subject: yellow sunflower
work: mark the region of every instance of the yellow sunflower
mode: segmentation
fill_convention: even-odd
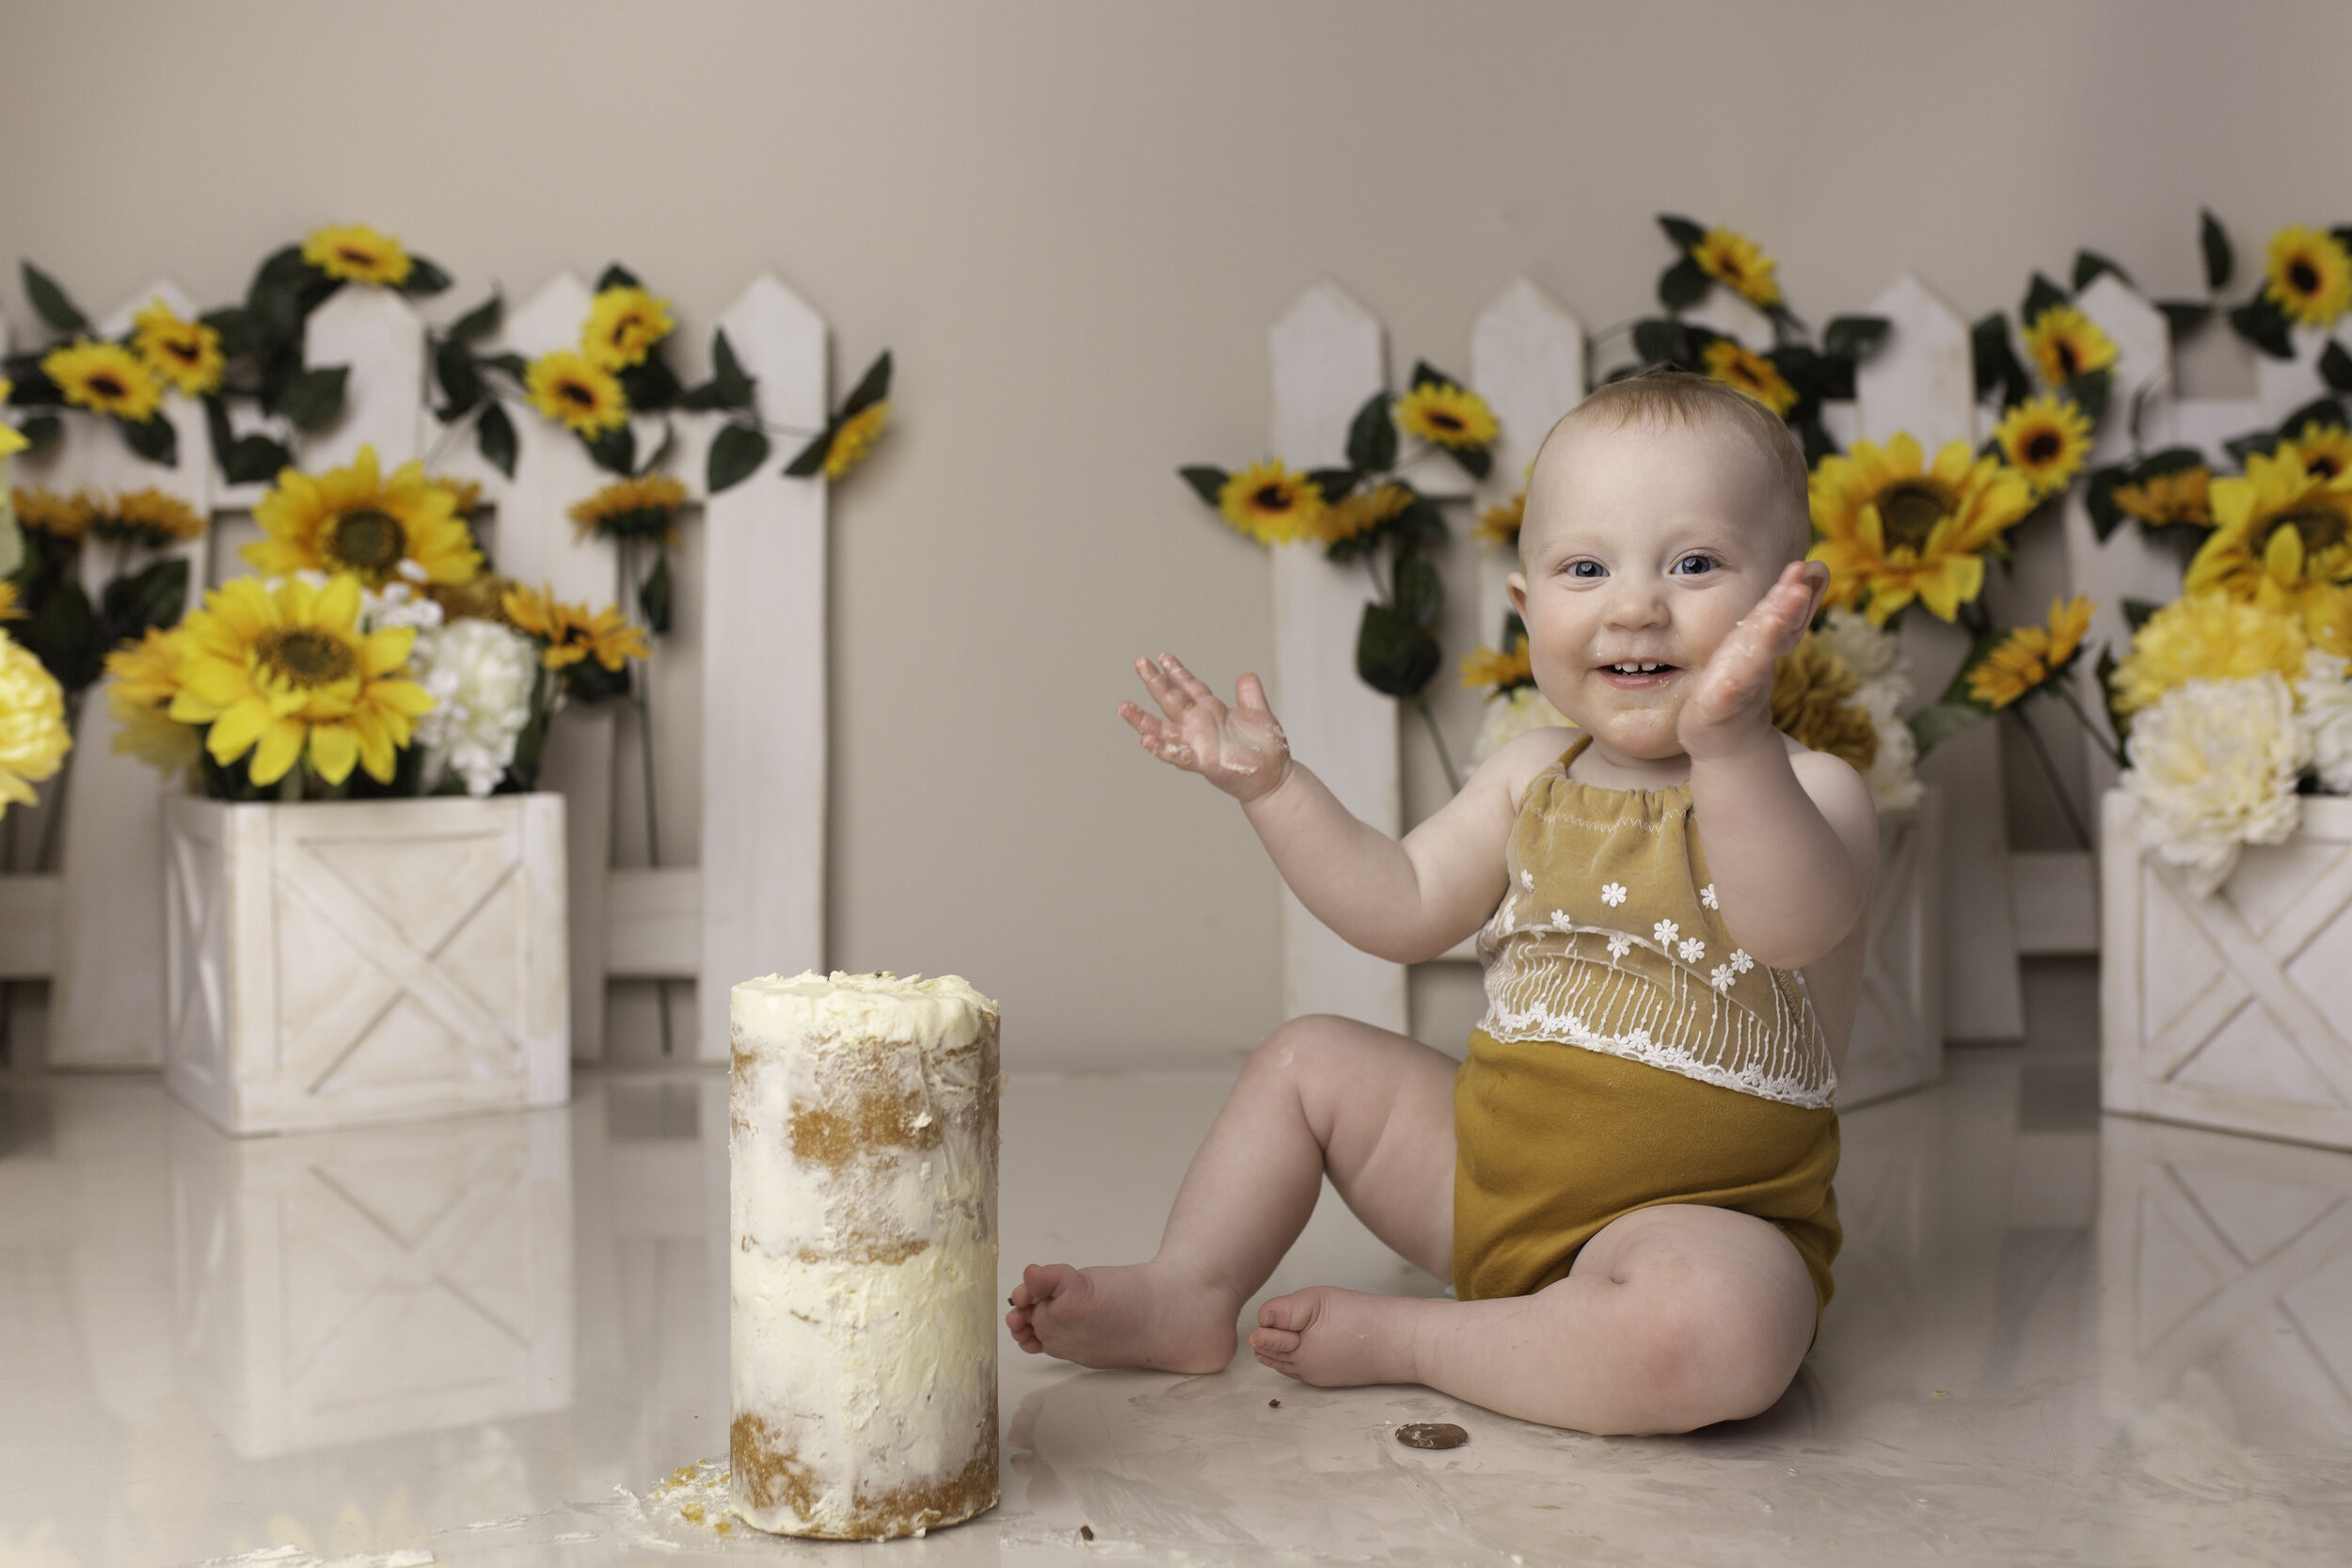
[[[254,578],[238,578],[213,592],[181,627],[184,651],[176,670],[182,685],[166,710],[174,721],[209,726],[204,742],[213,758],[225,767],[250,753],[249,777],[256,786],[272,785],[304,761],[328,784],[341,784],[358,765],[381,783],[392,779],[398,748],[408,743],[416,721],[435,705],[425,689],[402,674],[416,637],[412,627],[360,630],[361,583],[356,576],[341,573],[321,589],[297,577],[284,578],[272,589]]]
[[[2283,452],[2249,455],[2244,475],[2217,478],[2209,485],[2215,527],[2189,566],[2184,589],[2191,594],[2213,589],[2304,616],[2324,611],[2334,586],[2352,580],[2352,478],[2330,480],[2309,473],[2296,454]]]
[[[480,619],[512,625],[503,609],[503,597],[518,586],[514,580],[486,569],[462,584],[425,584],[424,594],[441,607],[445,620]]]
[[[827,480],[837,482],[864,460],[885,424],[889,407],[889,399],[882,399],[868,405],[841,422],[827,451],[823,466]]]
[[[135,423],[145,422],[158,412],[164,387],[145,362],[130,350],[115,343],[82,339],[49,352],[41,359],[41,369],[70,403]]]
[[[2115,670],[2112,682],[2118,708],[2130,712],[2152,704],[2166,691],[2190,681],[2226,681],[2274,672],[2291,683],[2301,676],[2309,642],[2301,619],[2280,610],[2238,599],[2220,592],[2192,593],[2158,610],[2136,633],[2129,654]]]
[[[2280,443],[2276,454],[2292,453],[2301,461],[2307,472],[2332,481],[2352,471],[2352,436],[2341,425],[2323,425],[2314,420],[2303,424],[2296,436]]]
[[[151,627],[140,641],[125,643],[106,657],[107,706],[119,728],[112,744],[116,753],[135,755],[168,775],[182,774],[196,766],[202,748],[196,728],[170,718],[167,709],[181,689],[178,669],[185,641],[183,631]]]
[[[1798,394],[1769,358],[1751,351],[1730,338],[1721,336],[1708,343],[1703,354],[1705,374],[1710,379],[1733,388],[1765,405],[1776,416],[1785,417],[1798,401]]]
[[[1523,526],[1527,494],[1524,487],[1509,499],[1482,511],[1471,530],[1471,537],[1489,546],[1516,545]]]
[[[1782,303],[1781,292],[1775,277],[1776,265],[1753,241],[1728,229],[1709,229],[1689,255],[1705,274],[1724,284],[1758,309],[1770,309]]]
[[[1415,386],[1394,403],[1394,416],[1399,426],[1408,434],[1454,450],[1475,450],[1492,443],[1499,432],[1498,422],[1486,402],[1476,392],[1456,385],[1432,381]]]
[[[2301,226],[2290,226],[2279,231],[2268,244],[2265,293],[2290,318],[2311,326],[2327,327],[2352,307],[2352,253],[2331,233]]]
[[[1969,673],[1968,689],[1971,699],[1999,710],[2061,674],[2074,658],[2089,629],[2094,607],[2086,596],[2077,595],[2072,600],[2053,599],[2046,626],[2012,628]]]
[[[581,351],[590,361],[605,369],[616,371],[642,363],[652,347],[674,330],[675,323],[667,302],[638,287],[623,286],[604,289],[596,295],[581,335]]]
[[[151,488],[118,494],[110,507],[93,502],[89,531],[99,538],[159,549],[203,535],[208,518],[183,499]]]
[[[1858,440],[1851,454],[1825,456],[1809,483],[1812,520],[1821,537],[1808,556],[1831,568],[1830,605],[1861,605],[1875,626],[1915,599],[1947,623],[1981,592],[1984,574],[1981,553],[2029,513],[2034,500],[2025,480],[1993,457],[1974,458],[1965,441],[1950,442],[1926,466],[1916,439],[1899,433],[1883,447]]]
[[[2118,486],[2111,497],[2117,507],[2126,515],[2151,527],[2183,524],[2210,528],[2213,524],[2210,497],[2211,470],[2201,466],[2156,474],[2136,483]]]
[[[2091,422],[2073,401],[2045,394],[2010,406],[1995,428],[1993,436],[2005,459],[2026,481],[2037,498],[2062,491],[2081,468],[2091,444]]]
[[[35,655],[4,634],[0,634],[0,813],[10,803],[33,804],[39,797],[32,784],[56,775],[73,741],[65,719],[61,687]]]
[[[2111,338],[2084,313],[2071,305],[2058,304],[2044,308],[2024,330],[2025,346],[2045,383],[2053,387],[2064,386],[2076,377],[2113,365],[2118,350]]]
[[[607,671],[618,672],[628,660],[648,658],[651,650],[642,628],[626,621],[616,605],[591,613],[585,606],[567,605],[555,599],[551,586],[537,590],[516,584],[502,596],[501,606],[506,621],[540,643],[543,666],[552,672],[592,657]]]
[[[658,475],[612,482],[569,509],[568,515],[576,525],[576,539],[584,540],[593,533],[611,538],[642,536],[675,541],[675,515],[687,499],[686,486],[673,476]]]
[[[1315,537],[1326,507],[1321,487],[1306,476],[1288,469],[1279,460],[1267,460],[1231,476],[1219,492],[1218,512],[1232,527],[1268,546]]]
[[[429,583],[462,583],[475,575],[483,562],[469,528],[456,515],[450,490],[426,479],[421,464],[413,460],[383,478],[373,448],[362,446],[352,466],[313,476],[288,467],[256,507],[254,516],[266,537],[244,547],[243,559],[266,577],[305,570],[353,574],[373,589],[400,575],[406,562]]]
[[[1836,652],[1807,631],[1793,650],[1775,662],[1770,709],[1773,725],[1811,750],[1841,757],[1858,771],[1867,773],[1877,758],[1879,737],[1868,708],[1854,700],[1861,684]]]
[[[26,449],[31,444],[15,426],[0,420],[0,458]],[[5,405],[13,392],[13,382],[5,376],[0,376],[0,405]]]
[[[1524,635],[1514,638],[1510,652],[1504,653],[1482,644],[1463,659],[1461,684],[1466,689],[1491,686],[1499,695],[1533,682],[1532,662],[1528,640]]]
[[[17,591],[13,583],[4,578],[0,578],[0,621],[24,619],[25,613],[20,603]]]
[[[1316,531],[1326,545],[1350,540],[1398,516],[1413,503],[1413,493],[1402,484],[1385,483],[1359,491],[1327,506]]]
[[[594,436],[626,425],[628,414],[625,393],[613,374],[574,351],[556,351],[530,363],[527,374],[528,400],[535,410],[580,434]]]
[[[97,506],[90,496],[81,491],[67,497],[43,488],[37,487],[15,491],[12,501],[19,525],[65,541],[80,541],[90,531],[97,515]]]
[[[303,243],[302,259],[333,278],[397,288],[408,278],[413,262],[398,240],[363,225],[324,227],[311,232]]]
[[[483,506],[483,486],[477,482],[442,475],[429,477],[428,483],[449,493],[452,499],[453,512],[457,516],[469,520]]]
[[[133,350],[157,374],[189,396],[201,396],[218,389],[224,362],[219,333],[211,326],[181,318],[160,297],[134,314]]]

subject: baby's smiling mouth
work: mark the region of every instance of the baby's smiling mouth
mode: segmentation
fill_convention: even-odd
[[[1662,685],[1679,671],[1679,667],[1667,661],[1643,659],[1606,662],[1596,668],[1606,683],[1623,689],[1637,689]]]

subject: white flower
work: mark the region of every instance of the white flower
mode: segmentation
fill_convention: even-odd
[[[1615,908],[1625,903],[1629,895],[1628,891],[1622,883],[1611,882],[1604,885],[1600,895],[1602,901],[1611,908]]]
[[[1697,939],[1686,939],[1680,942],[1677,951],[1683,962],[1694,964],[1703,958],[1705,951],[1705,943]]]
[[[1755,967],[1755,960],[1743,949],[1736,948],[1729,957],[1728,962],[1735,974],[1743,974]]]
[[[2143,847],[2179,869],[2185,883],[2201,895],[2210,894],[2229,877],[2245,844],[2278,844],[2289,837],[2299,824],[2298,776],[2307,760],[2307,743],[2285,682],[2273,672],[2253,677],[2221,682],[2194,681],[2173,688],[2136,717],[2127,745],[2131,767],[2121,781],[2137,803],[2135,832]]]
[[[1532,870],[1523,869],[1520,875],[1522,885],[1529,891],[1533,891],[1534,887],[1534,880],[1532,874]]]
[[[1677,924],[1670,920],[1661,920],[1653,927],[1653,939],[1662,947],[1673,943],[1679,934]]]
[[[431,598],[420,594],[410,583],[404,581],[388,582],[381,590],[362,590],[361,626],[367,631],[407,626],[421,634],[443,626],[443,608]]]
[[[466,619],[420,632],[411,657],[412,671],[435,700],[435,708],[417,721],[416,739],[424,748],[427,788],[453,770],[464,780],[469,796],[490,795],[513,760],[517,738],[528,721],[540,663],[532,641],[495,621]]]
[[[2296,685],[2299,719],[2307,737],[2320,785],[2329,793],[2352,793],[2352,682],[2347,682],[2347,659],[2314,650],[2307,655],[2304,675]]]
[[[1733,981],[1734,972],[1729,964],[1722,964],[1717,966],[1710,972],[1709,980],[1714,989],[1721,992],[1727,992]]]
[[[1704,907],[1710,910],[1716,910],[1720,908],[1714,885],[1711,882],[1700,890],[1699,898]]]
[[[1876,757],[1865,779],[1881,811],[1904,811],[1917,804],[1922,789],[1915,776],[1916,741],[1902,715],[1915,695],[1908,659],[1898,633],[1870,626],[1866,615],[1849,609],[1833,609],[1814,635],[1818,643],[1836,653],[1861,684],[1852,700],[1869,712],[1878,743]]]
[[[1573,920],[1565,911],[1555,909],[1551,913],[1551,923],[1557,929],[1567,930],[1573,928]]]
[[[1647,1029],[1636,1027],[1625,1037],[1625,1044],[1637,1051],[1648,1050],[1652,1044],[1652,1038]]]
[[[1872,626],[1865,613],[1841,607],[1829,610],[1821,626],[1815,633],[1816,643],[1835,653],[1862,685],[1884,684],[1894,693],[1898,707],[1908,702],[1913,694],[1909,667],[1899,633],[1891,629]]]
[[[1519,736],[1548,727],[1575,728],[1534,686],[1522,686],[1504,695],[1487,700],[1481,727],[1473,748],[1473,761],[1481,761]]]
[[[1630,949],[1633,940],[1629,935],[1621,932],[1611,935],[1608,942],[1608,951],[1613,958],[1624,957]]]

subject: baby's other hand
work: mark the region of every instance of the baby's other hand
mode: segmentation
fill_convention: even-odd
[[[1689,755],[1714,756],[1736,752],[1771,731],[1770,703],[1775,661],[1794,649],[1805,631],[1815,594],[1815,569],[1801,562],[1789,563],[1765,596],[1733,628],[1708,661],[1677,718],[1677,736]]]
[[[1290,755],[1285,736],[1266,701],[1262,684],[1254,674],[1244,673],[1237,684],[1237,705],[1230,707],[1170,654],[1155,661],[1138,658],[1134,666],[1165,717],[1152,715],[1131,701],[1120,704],[1119,714],[1135,729],[1144,749],[1167,763],[1199,774],[1245,804],[1273,791],[1287,776]]]

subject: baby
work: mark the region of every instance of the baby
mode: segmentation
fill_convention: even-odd
[[[1453,1287],[1455,1300],[1393,1298],[1317,1286],[1267,1301],[1248,1341],[1263,1364],[1317,1386],[1415,1382],[1517,1418],[1596,1433],[1672,1433],[1765,1411],[1786,1390],[1813,1338],[1840,1236],[1831,1185],[1839,1148],[1833,1088],[1855,1004],[1877,837],[1872,800],[1849,765],[1787,739],[1769,718],[1774,659],[1795,646],[1828,583],[1824,567],[1802,561],[1809,536],[1804,458],[1787,428],[1760,405],[1717,384],[1677,374],[1634,377],[1597,390],[1550,432],[1534,467],[1510,598],[1527,625],[1535,684],[1576,727],[1528,734],[1493,753],[1442,809],[1397,843],[1354,817],[1290,752],[1256,676],[1243,674],[1231,708],[1171,656],[1136,665],[1162,716],[1120,705],[1147,751],[1235,796],[1290,888],[1319,919],[1359,948],[1403,964],[1429,960],[1476,932],[1490,1002],[1464,1061],[1345,1017],[1306,1016],[1281,1025],[1252,1055],[1185,1175],[1155,1257],[1128,1267],[1028,1266],[1006,1321],[1021,1347],[1085,1364],[1209,1373],[1230,1363],[1240,1306],[1263,1285],[1308,1220],[1325,1175],[1377,1238]]]

